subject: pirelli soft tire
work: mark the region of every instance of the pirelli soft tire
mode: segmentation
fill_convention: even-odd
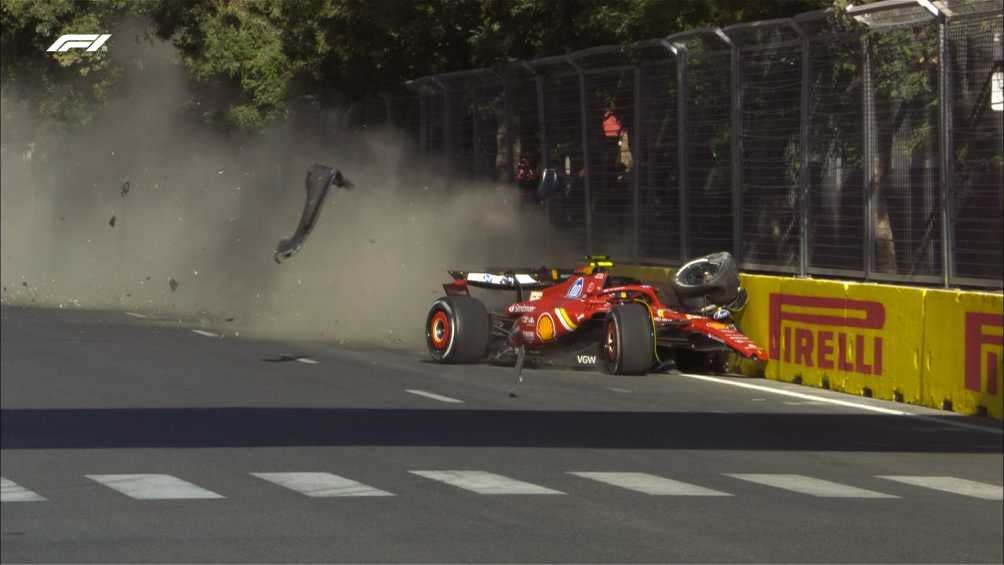
[[[436,299],[430,308],[426,323],[426,331],[427,345],[432,359],[439,362],[452,364],[475,363],[484,357],[491,335],[491,326],[490,317],[484,305],[477,299],[467,296],[447,296]]]
[[[647,373],[653,364],[655,343],[654,329],[648,308],[643,304],[632,303],[615,306],[605,320],[603,339],[601,346],[601,354],[604,369],[607,373],[622,375]]]

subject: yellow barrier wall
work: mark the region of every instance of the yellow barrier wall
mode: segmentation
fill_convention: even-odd
[[[986,414],[1001,420],[1004,415],[1004,295],[997,293],[940,290],[892,285],[742,274],[739,278],[749,294],[749,304],[736,320],[743,332],[770,352],[770,360],[765,364],[741,362],[743,373],[873,397],[953,410],[964,414]],[[672,268],[631,266],[616,268],[615,273],[664,283],[670,279]]]
[[[995,418],[1002,419],[1002,387],[1004,376],[1004,336],[1004,318],[1001,295],[986,293],[931,290],[926,293],[925,344],[923,359],[925,383],[923,405],[942,407],[946,401],[950,402],[952,410],[964,413],[977,413],[983,410]]]

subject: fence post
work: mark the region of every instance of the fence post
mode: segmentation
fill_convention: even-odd
[[[577,71],[579,79],[579,85],[581,133],[581,137],[584,173],[585,222],[586,234],[586,250],[588,255],[593,254],[593,246],[591,194],[591,173],[589,156],[587,108],[585,81],[585,76],[582,68],[576,64],[570,56],[564,59]]]
[[[480,127],[479,125],[481,85],[472,85],[468,82],[465,86],[465,93],[471,93],[472,106],[471,110],[471,145],[472,153],[471,157],[472,163],[472,175],[475,179],[484,180],[478,167],[479,163],[478,155],[480,135]],[[466,81],[472,81],[475,79],[466,79]]]
[[[742,182],[743,178],[742,159],[743,148],[742,139],[742,72],[738,47],[729,40],[730,50],[731,75],[730,86],[731,114],[730,148],[731,158],[731,181],[733,218],[732,227],[732,251],[740,265],[744,261],[742,245],[743,239],[743,193]],[[726,38],[723,32],[720,37]]]
[[[540,161],[538,169],[542,174],[547,165],[547,129],[544,92],[543,83],[543,77],[538,74],[529,63],[523,62],[522,66],[533,75],[534,79],[536,94],[538,121],[538,127],[540,147]],[[552,247],[554,239],[551,234],[555,230],[551,221],[545,221],[546,237],[548,252],[553,251]],[[544,201],[544,213],[546,218],[551,219],[551,203],[548,201]]]
[[[863,199],[864,225],[863,242],[863,268],[865,280],[870,280],[872,275],[874,245],[873,241],[874,231],[874,224],[873,203],[875,192],[873,173],[873,152],[872,133],[874,129],[874,97],[871,70],[870,38],[867,32],[862,38],[863,65],[862,69],[863,75],[862,101],[863,109]]]
[[[640,66],[634,66],[634,114],[632,139],[630,142],[635,144],[632,168],[632,186],[633,196],[632,209],[633,219],[632,242],[633,260],[637,262],[640,255],[640,245],[639,241],[640,227],[640,187],[641,165],[643,161],[643,138],[641,130],[642,97],[641,70]]]
[[[506,170],[505,180],[511,183],[514,181],[514,154],[513,139],[514,141],[513,128],[512,87],[509,74],[505,74],[500,77],[503,83],[503,116],[505,131],[505,144],[507,149]]]
[[[810,195],[809,184],[811,172],[809,158],[810,117],[809,113],[810,93],[810,46],[808,37],[804,31],[793,19],[791,24],[800,37],[802,50],[801,57],[800,112],[800,149],[799,192],[800,235],[799,244],[799,275],[803,277],[808,275],[809,251],[809,203]]]
[[[940,174],[942,213],[941,217],[942,231],[943,283],[946,288],[950,286],[954,278],[953,252],[954,248],[954,232],[953,228],[954,218],[954,192],[952,172],[952,129],[951,96],[949,69],[950,62],[949,53],[948,20],[944,13],[939,13],[938,23],[939,29],[938,83],[939,95],[939,168]]]
[[[444,167],[446,186],[452,185],[452,179],[454,139],[454,134],[452,124],[452,114],[449,93],[446,86],[439,78],[434,76],[432,80],[440,89],[442,93],[443,114],[442,119],[443,150],[445,162]]]
[[[547,141],[547,128],[543,82],[543,77],[538,74],[529,66],[525,67],[533,73],[535,82],[537,106],[538,118],[538,126],[541,151],[539,168],[541,172],[546,168],[548,162]]]
[[[426,96],[419,91],[417,95],[418,96],[419,112],[419,152],[423,154],[427,152],[428,142],[428,114]]]
[[[688,51],[682,46],[677,46],[677,115],[678,137],[679,224],[680,234],[680,252],[681,262],[687,261],[689,248],[688,241],[688,201],[687,194],[689,173],[688,168],[688,122],[687,118],[688,96]]]

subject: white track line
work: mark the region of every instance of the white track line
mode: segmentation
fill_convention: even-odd
[[[129,311],[125,312],[124,311],[125,315],[135,318],[143,319],[147,318],[147,316],[143,314],[132,312],[127,312]]]
[[[10,480],[0,477],[0,502],[28,502],[45,501],[46,498]]]
[[[310,358],[304,357],[298,357],[296,360],[297,362],[307,364],[319,364],[319,361]]]
[[[463,403],[463,401],[458,399],[453,398],[437,394],[415,389],[406,389],[405,391],[412,394],[432,399],[443,402],[450,403]]]
[[[143,500],[193,499],[217,499],[225,498],[221,495],[170,475],[158,474],[103,474],[85,476],[90,479],[105,485],[131,498]]]
[[[193,333],[207,337],[220,337],[218,334],[211,332],[203,330],[195,329],[192,330],[192,334]]]
[[[936,424],[990,433],[998,435],[1004,435],[1004,430],[966,423],[952,421],[947,418],[939,418],[861,403],[820,396],[743,382],[732,379],[684,373],[678,373],[684,377],[754,390],[816,402],[855,408],[891,415],[911,417]]]
[[[884,475],[878,477],[884,479],[895,481],[915,486],[927,488],[955,494],[989,500],[999,501],[1004,500],[1004,487],[996,485],[947,476],[894,476]]]
[[[504,476],[482,471],[465,471],[455,470],[433,471],[424,471],[412,470],[411,473],[480,494],[493,495],[561,495],[563,492],[537,485],[509,478]]]
[[[646,494],[666,496],[732,496],[731,494],[683,482],[645,473],[631,472],[570,472],[570,474]]]
[[[896,496],[815,478],[796,474],[725,474],[728,476],[742,480],[804,494],[818,497],[837,498],[900,498]]]
[[[252,475],[281,486],[298,492],[310,497],[354,497],[393,496],[392,493],[375,488],[344,477],[324,472],[283,472],[279,473],[251,473]]]

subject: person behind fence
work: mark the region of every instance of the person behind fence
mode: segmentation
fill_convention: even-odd
[[[605,149],[604,154],[604,162],[608,171],[614,170],[613,166],[619,158],[620,152],[619,140],[623,129],[621,122],[616,112],[616,108],[614,102],[610,101],[604,114],[602,120],[602,125]]]
[[[526,158],[522,158],[517,162],[516,175],[517,185],[521,194],[521,201],[525,204],[532,204],[536,202],[536,196],[537,186],[540,176],[537,171]]]
[[[604,166],[603,175],[619,183],[624,181],[625,174],[631,170],[633,162],[630,146],[628,130],[624,128],[613,101],[610,101],[603,115],[602,125],[605,149],[603,162]]]

